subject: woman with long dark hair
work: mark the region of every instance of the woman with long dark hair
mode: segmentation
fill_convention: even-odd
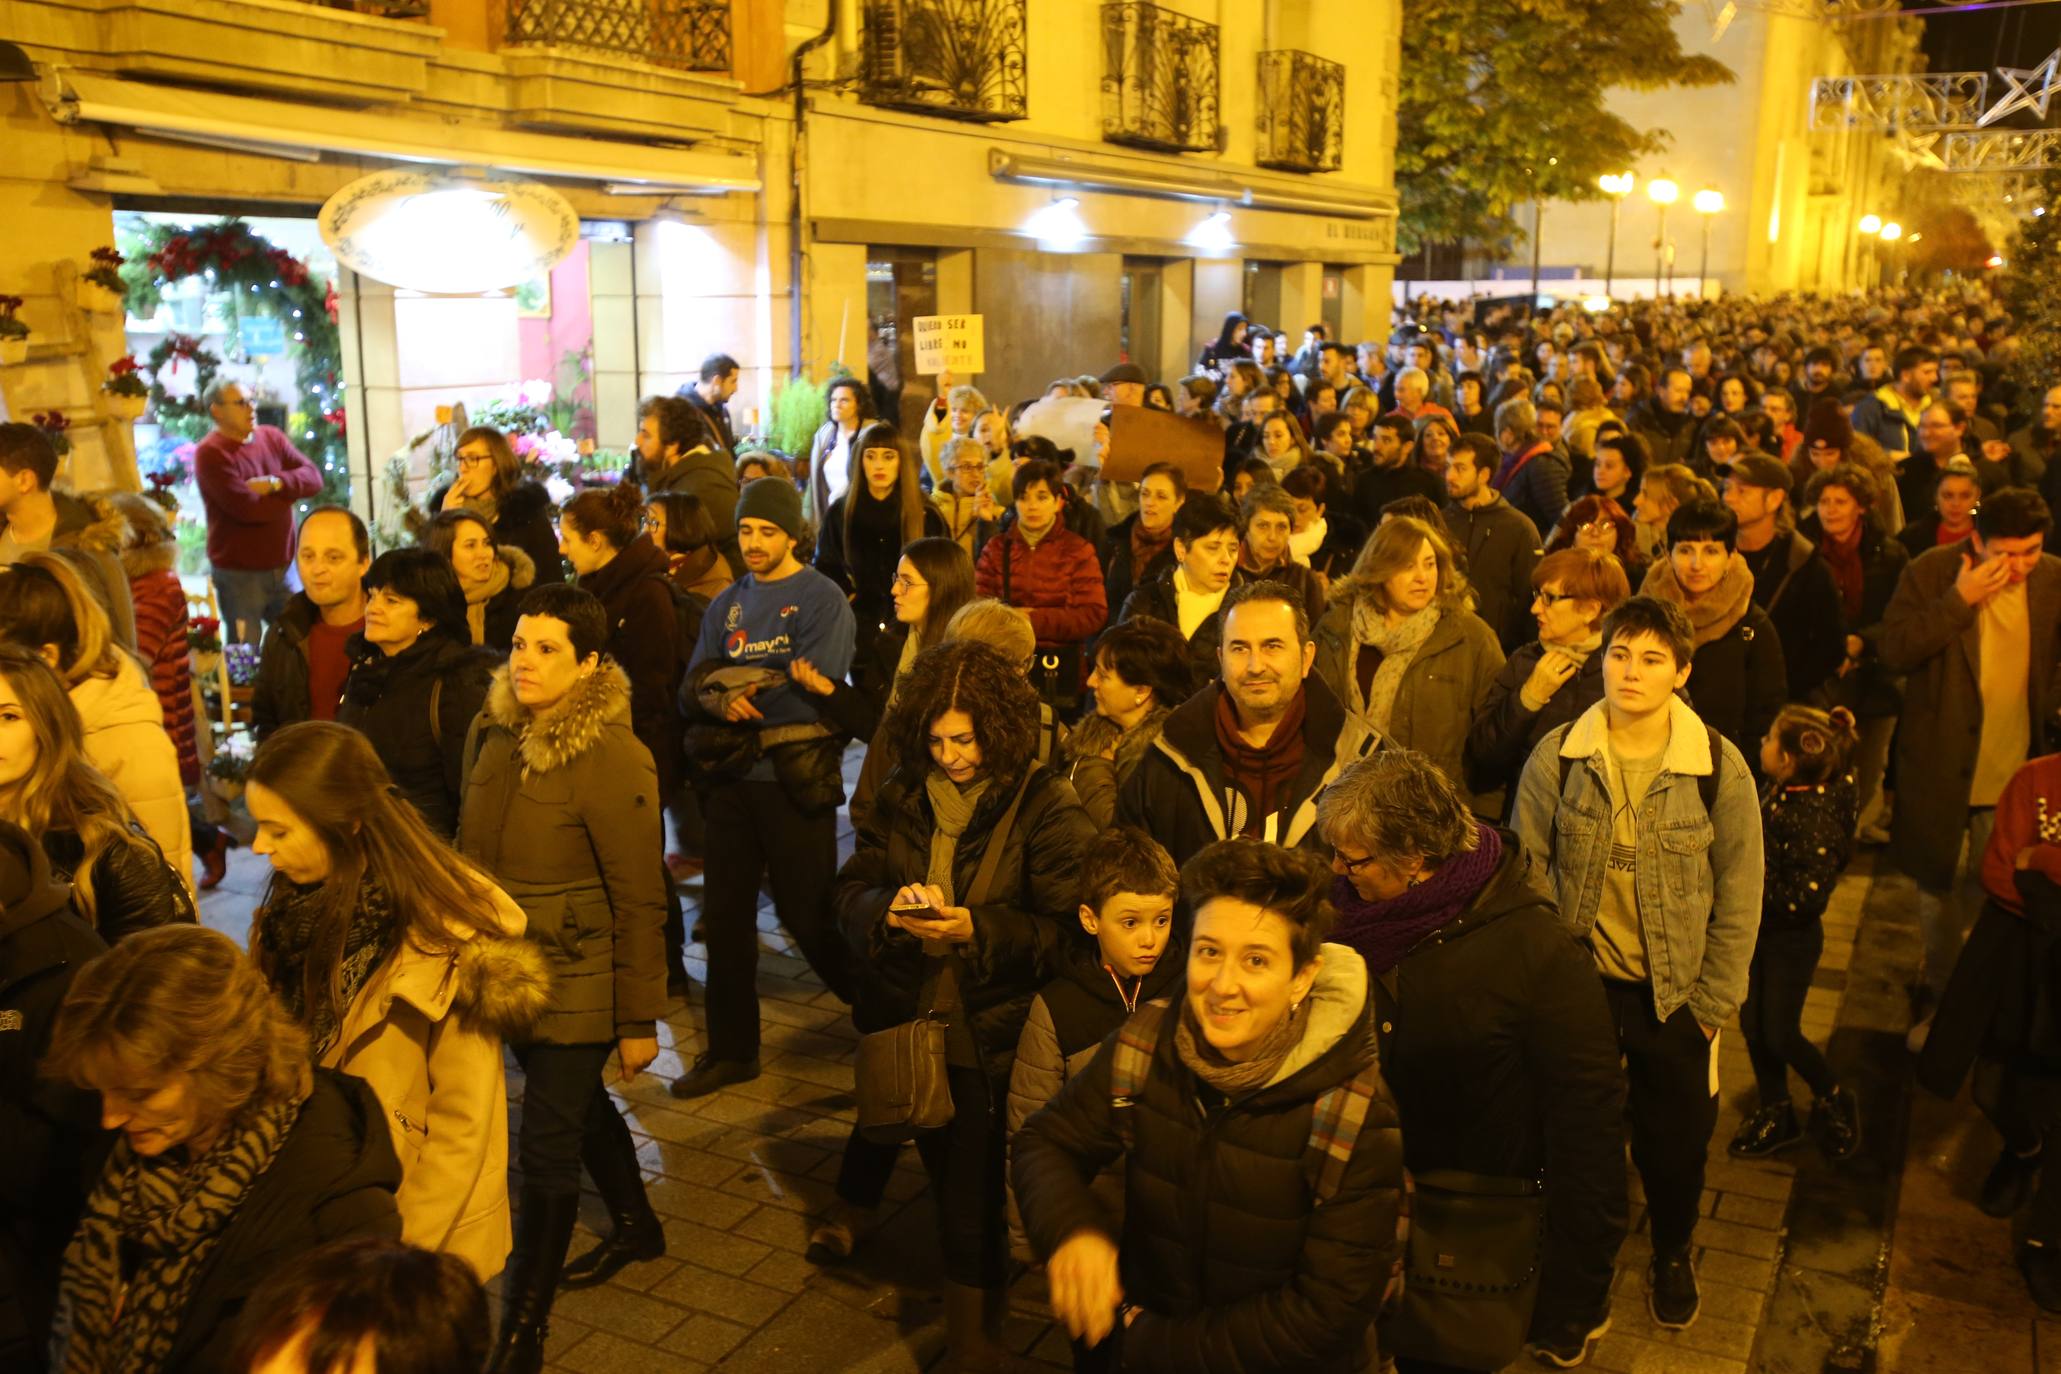
[[[288,726],[261,745],[248,774],[247,802],[258,829],[252,852],[268,857],[274,873],[252,923],[251,952],[282,1003],[307,1034],[314,1063],[365,1080],[378,1093],[403,1175],[397,1198],[404,1241],[462,1257],[483,1282],[500,1271],[512,1239],[506,1188],[507,1121],[502,1039],[528,1036],[551,1000],[551,977],[542,952],[524,938],[524,913],[484,875],[453,852],[390,787],[387,771],[363,736],[341,724],[310,721]]]
[[[565,579],[553,526],[551,498],[542,484],[523,476],[522,463],[504,432],[488,426],[475,426],[461,433],[456,451],[457,472],[451,481],[431,492],[426,506],[430,516],[461,509],[473,511],[488,520],[496,544],[520,548],[531,560],[536,581],[549,584]]]
[[[894,620],[892,584],[902,548],[918,539],[946,534],[944,523],[921,489],[915,453],[891,424],[876,420],[864,426],[850,447],[850,476],[844,492],[830,506],[818,534],[816,569],[841,587],[852,603],[857,635],[854,661],[866,663],[874,642]],[[861,683],[862,688],[874,691],[874,684]]]
[[[827,417],[812,439],[808,456],[809,513],[820,527],[833,502],[846,492],[850,478],[852,445],[860,429],[876,415],[865,383],[849,376],[833,378],[824,387]],[[740,473],[740,487],[746,480]]]
[[[1094,829],[1064,778],[1036,764],[1038,698],[1018,667],[984,645],[957,641],[919,654],[883,727],[896,764],[837,879],[834,904],[855,955],[860,992],[853,1011],[861,1031],[883,1031],[929,1013],[949,1017],[944,1054],[954,1113],[947,1126],[910,1133],[932,1181],[945,1266],[948,1342],[955,1369],[987,1369],[994,1363],[1006,1274],[1003,1104],[1018,1039],[1051,955],[1075,918],[1078,857]]]
[[[1197,366],[1199,371],[1220,372],[1230,363],[1251,360],[1246,338],[1250,327],[1246,317],[1242,312],[1234,310],[1226,314],[1219,334],[1216,339],[1205,346],[1199,356]]]
[[[364,628],[346,646],[352,662],[336,721],[364,733],[399,792],[439,837],[455,836],[462,787],[465,737],[484,700],[494,655],[472,646],[464,595],[451,564],[427,548],[389,549],[374,560],[364,580],[367,602]]]
[[[491,524],[476,512],[463,509],[439,512],[422,536],[419,543],[445,559],[452,567],[465,601],[466,629],[469,642],[505,655],[523,596],[536,579],[535,564],[528,554],[514,545],[496,545]]]
[[[1648,562],[1639,550],[1636,522],[1613,498],[1591,494],[1571,503],[1548,537],[1543,551],[1548,554],[1571,548],[1581,548],[1615,556],[1623,567],[1629,580],[1635,585],[1642,580]]]
[[[41,847],[55,877],[69,883],[79,913],[109,944],[149,926],[196,919],[191,896],[113,783],[90,762],[85,752],[78,716],[67,699],[62,681],[42,658],[19,646],[0,645],[0,818],[20,827]]]

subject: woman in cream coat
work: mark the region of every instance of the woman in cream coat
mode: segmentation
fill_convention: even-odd
[[[394,789],[366,738],[345,726],[306,721],[279,731],[260,748],[249,773],[247,800],[259,830],[252,849],[270,858],[275,874],[253,924],[252,951],[279,997],[308,1032],[314,1062],[367,1080],[380,1099],[404,1176],[397,1198],[406,1242],[463,1257],[484,1281],[501,1271],[513,1241],[506,1181],[508,1130],[502,1038],[527,1035],[550,1001],[551,979],[542,953],[524,938],[523,913],[495,885],[445,846]]]

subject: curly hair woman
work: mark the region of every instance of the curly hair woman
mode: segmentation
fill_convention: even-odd
[[[883,1031],[926,1014],[946,1020],[946,1072],[954,1105],[952,1121],[938,1129],[909,1132],[931,1178],[947,1275],[948,1342],[957,1368],[989,1368],[1005,1285],[1004,1133],[1002,1111],[1018,1040],[1051,955],[1075,918],[1078,858],[1095,830],[1064,777],[1037,764],[1038,698],[1019,668],[985,645],[961,641],[922,652],[901,685],[877,746],[891,749],[896,764],[857,835],[855,852],[838,875],[834,897],[838,917],[861,965],[854,1014],[861,1031]]]

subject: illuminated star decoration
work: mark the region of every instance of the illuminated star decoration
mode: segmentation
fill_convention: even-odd
[[[2057,75],[2061,70],[2061,48],[2057,50],[2039,65],[2031,69],[1998,68],[1998,73],[2009,87],[2004,95],[1977,120],[1977,127],[1985,127],[2019,110],[2029,110],[2042,119],[2046,118]],[[2030,87],[2036,78],[2038,83],[2036,91]]]
[[[1906,170],[1923,169],[1946,171],[1947,165],[1936,150],[1942,135],[1938,132],[1919,134],[1906,129],[1899,129],[1894,132],[1890,150]]]

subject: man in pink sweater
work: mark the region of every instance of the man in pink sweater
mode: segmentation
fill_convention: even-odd
[[[206,396],[215,428],[196,448],[194,471],[207,514],[207,550],[227,638],[257,644],[263,628],[281,613],[289,596],[284,573],[293,556],[294,502],[322,494],[322,474],[278,428],[256,425],[253,406],[244,388],[236,382],[217,382]]]

